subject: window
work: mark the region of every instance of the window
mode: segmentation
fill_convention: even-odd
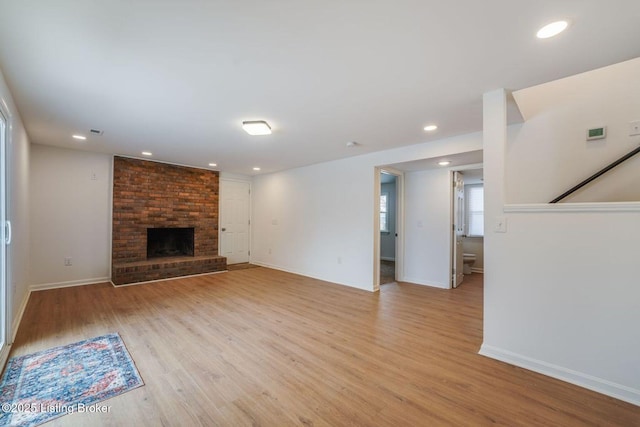
[[[388,233],[389,231],[389,193],[383,193],[380,197],[380,231]]]
[[[472,184],[470,185],[465,185],[465,198],[466,228],[467,226],[466,235],[469,236],[480,237],[484,235],[484,205],[483,184]]]

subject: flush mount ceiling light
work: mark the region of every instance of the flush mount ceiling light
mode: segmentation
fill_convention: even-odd
[[[451,162],[449,161],[442,161],[438,162],[438,165],[442,166],[446,166],[450,165]]]
[[[72,135],[73,138],[77,140],[81,140],[83,141],[87,139],[86,136],[80,135]]]
[[[431,124],[433,125],[428,125],[423,128],[425,132],[426,131],[429,132],[434,131],[438,128],[438,127],[439,126]]]
[[[253,170],[255,171],[259,171],[262,169],[259,167],[253,167]]]
[[[148,151],[143,151],[141,154],[145,156],[152,156],[152,153]]]
[[[242,124],[243,129],[250,135],[268,135],[272,133],[271,128],[266,121],[243,121]]]
[[[564,31],[569,25],[568,21],[564,20],[560,20],[546,25],[539,30],[536,35],[538,38],[543,39],[554,37]]]

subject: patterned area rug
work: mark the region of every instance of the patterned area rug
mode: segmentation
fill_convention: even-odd
[[[28,355],[11,358],[8,363],[0,387],[0,426],[34,426],[69,413],[80,412],[108,412],[111,408],[107,405],[96,405],[101,401],[118,395],[138,387],[144,384],[123,342],[117,332]]]

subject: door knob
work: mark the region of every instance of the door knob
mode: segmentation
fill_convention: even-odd
[[[226,228],[221,228],[221,231],[224,231],[222,232],[226,231]]]

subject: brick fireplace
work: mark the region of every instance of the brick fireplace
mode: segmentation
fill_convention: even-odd
[[[226,270],[226,258],[218,256],[218,214],[219,172],[192,168],[136,159],[114,156],[113,196],[112,259],[112,282],[117,285]]]

